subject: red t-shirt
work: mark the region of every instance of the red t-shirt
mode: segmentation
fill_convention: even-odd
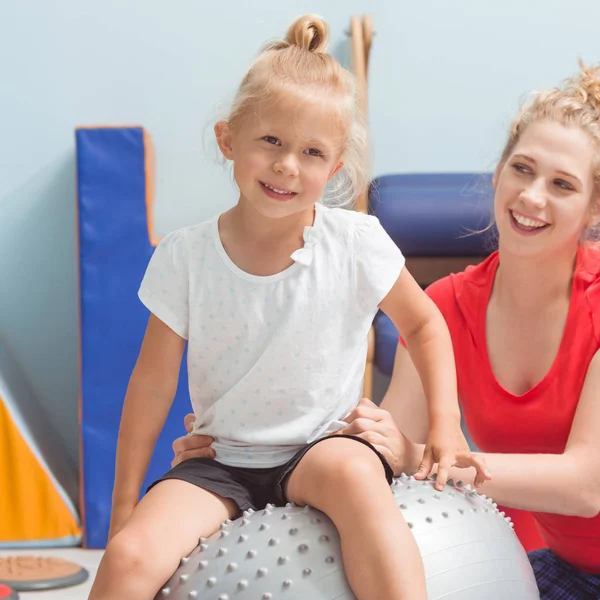
[[[590,361],[600,346],[600,251],[591,248],[579,251],[565,331],[555,360],[546,376],[534,387],[521,396],[511,394],[500,385],[494,376],[488,356],[485,329],[486,312],[499,260],[497,251],[478,265],[439,280],[428,288],[427,292],[442,312],[451,333],[457,366],[458,390],[466,424],[473,441],[481,451],[495,453],[562,453],[565,448]],[[581,570],[600,574],[600,516],[591,519],[542,513],[532,513],[545,544],[559,556]],[[524,531],[531,545],[531,532]]]

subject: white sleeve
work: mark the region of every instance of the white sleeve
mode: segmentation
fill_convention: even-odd
[[[177,231],[166,236],[158,245],[151,258],[138,292],[138,296],[142,302],[153,314],[167,325],[177,334],[184,339],[188,339],[189,313],[189,272],[185,241],[181,231]]]
[[[369,215],[361,215],[361,219],[357,222],[354,236],[353,253],[355,269],[355,281],[357,298],[365,309],[376,311],[378,306],[392,288],[399,276],[405,264],[405,259],[401,251],[383,228],[376,217]]]

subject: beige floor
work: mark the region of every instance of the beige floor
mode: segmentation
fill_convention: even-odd
[[[95,576],[102,554],[102,550],[85,550],[78,548],[70,548],[68,549],[45,549],[23,550],[0,550],[0,558],[19,555],[51,556],[61,558],[75,563],[86,569],[89,573],[89,578],[85,583],[69,588],[39,592],[20,592],[20,600],[87,600],[92,582]]]

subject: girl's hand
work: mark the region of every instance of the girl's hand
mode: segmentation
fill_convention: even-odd
[[[478,486],[492,478],[482,456],[471,451],[460,427],[438,426],[433,425],[430,429],[422,460],[414,477],[420,480],[424,479],[432,473],[435,464],[437,463],[437,477],[435,485],[436,489],[441,490],[446,485],[451,467],[467,468],[472,467],[476,468],[475,485]]]
[[[185,435],[176,439],[172,445],[174,456],[171,465],[173,467],[182,462],[191,458],[215,458],[215,452],[211,445],[214,441],[212,437],[204,435]],[[196,417],[192,414],[187,414],[184,419],[184,427],[189,434],[193,429]]]
[[[363,439],[371,444],[386,460],[396,475],[414,470],[415,461],[410,458],[415,456],[414,444],[400,432],[389,412],[380,408],[367,398],[363,398],[352,412],[344,419],[349,425],[336,433],[354,435]]]

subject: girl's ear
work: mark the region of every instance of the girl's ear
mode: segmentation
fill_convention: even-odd
[[[344,163],[340,161],[334,168],[330,173],[328,177],[328,180],[332,180],[330,179],[343,167]]]
[[[214,130],[218,145],[224,157],[229,160],[233,160],[233,152],[232,143],[233,143],[231,130],[226,121],[220,121],[215,125]]]

